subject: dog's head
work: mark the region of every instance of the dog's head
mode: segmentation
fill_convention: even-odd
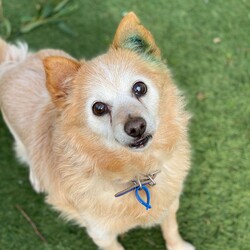
[[[83,61],[78,62],[71,59],[60,57],[49,57],[44,60],[47,80],[47,87],[51,95],[53,101],[57,108],[63,111],[69,107],[73,117],[88,134],[97,134],[103,141],[107,145],[111,147],[125,147],[134,151],[140,151],[148,147],[151,143],[156,132],[159,121],[159,107],[167,74],[160,57],[160,52],[150,32],[141,25],[137,17],[133,13],[129,13],[124,17],[119,26],[115,35],[112,45],[107,53],[87,62]]]

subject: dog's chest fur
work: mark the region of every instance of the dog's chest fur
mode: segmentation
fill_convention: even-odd
[[[130,228],[137,226],[151,226],[155,224],[159,224],[166,214],[169,206],[179,193],[181,188],[181,179],[176,181],[174,168],[176,160],[163,158],[160,154],[152,155],[145,159],[140,161],[139,157],[131,158],[127,157],[120,160],[117,155],[105,152],[106,157],[100,153],[94,160],[86,154],[82,153],[76,142],[71,142],[74,147],[74,157],[70,153],[70,149],[68,152],[60,153],[62,162],[57,164],[55,173],[57,176],[55,179],[58,186],[53,186],[54,191],[49,193],[48,202],[64,214],[67,218],[72,219],[84,226],[95,221],[99,226],[108,224],[121,232],[125,232]],[[145,207],[138,202],[135,196],[135,190],[116,199],[114,195],[118,192],[131,185],[130,180],[135,178],[138,171],[138,166],[147,173],[160,168],[161,171],[155,179],[156,185],[149,188],[151,195],[151,201],[152,209],[146,211]],[[95,167],[96,163],[100,163],[102,158],[102,165],[98,165],[96,170]],[[146,199],[145,195],[141,194],[142,198]],[[76,147],[80,151],[78,156]],[[71,160],[76,164],[73,167]],[[99,170],[103,166],[103,171]]]

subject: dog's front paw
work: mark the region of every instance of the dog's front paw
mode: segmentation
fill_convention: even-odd
[[[185,241],[180,241],[182,242],[178,242],[177,244],[170,245],[172,246],[168,245],[167,248],[169,250],[195,250],[195,247],[191,244]]]

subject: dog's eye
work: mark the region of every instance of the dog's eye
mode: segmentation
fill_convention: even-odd
[[[140,97],[146,94],[147,90],[147,88],[146,84],[140,81],[139,81],[135,83],[132,88],[133,93],[137,96],[135,97]]]
[[[96,102],[92,107],[92,109],[93,113],[97,116],[101,116],[107,113],[108,113],[108,106],[104,103],[100,102]]]

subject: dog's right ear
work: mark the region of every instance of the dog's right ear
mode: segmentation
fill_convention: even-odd
[[[159,49],[156,44],[152,35],[140,22],[138,18],[133,12],[129,12],[128,14],[124,16],[119,25],[115,34],[112,44],[112,48],[117,49],[121,48],[131,50],[139,54],[143,54],[148,56],[152,56],[159,59],[161,58],[161,54]]]
[[[46,75],[46,85],[49,92],[56,107],[60,109],[64,106],[66,99],[67,95],[69,94],[70,86],[74,77],[81,65],[80,62],[64,57],[56,56],[49,56],[51,57],[46,57],[43,61],[44,66]]]

